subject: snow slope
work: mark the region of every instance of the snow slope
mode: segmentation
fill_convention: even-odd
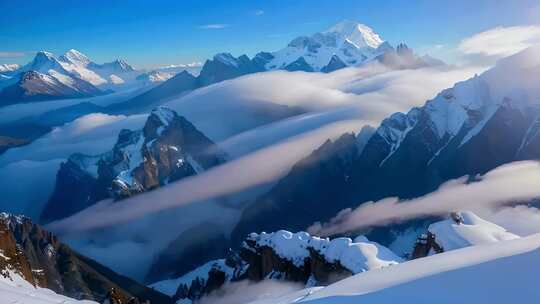
[[[315,304],[384,303],[395,303],[397,298],[402,303],[535,303],[540,296],[540,289],[537,288],[536,279],[538,271],[537,262],[540,257],[540,233],[528,237],[468,247],[402,263],[391,267],[361,273],[318,290],[312,290],[312,294],[289,301],[277,301],[272,303],[311,303]]]
[[[36,288],[17,274],[15,273],[10,273],[11,280],[0,275],[0,303],[27,304],[77,304],[75,303],[84,304],[97,304],[93,301],[83,300],[81,301],[69,298],[55,293],[51,290],[43,288]]]
[[[519,238],[518,236],[497,225],[482,219],[473,213],[468,211],[459,213],[463,222],[458,225],[454,220],[449,219],[432,224],[429,226],[428,230],[435,235],[436,241],[446,251],[457,249],[469,246],[508,240]]]

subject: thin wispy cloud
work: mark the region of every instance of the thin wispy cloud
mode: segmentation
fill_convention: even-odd
[[[515,54],[529,47],[540,43],[540,26],[529,26],[497,27],[477,34],[462,40],[458,46],[458,50],[472,61],[494,61],[501,58]]]
[[[495,210],[508,204],[523,202],[539,197],[540,193],[538,186],[540,179],[540,163],[533,161],[526,161],[507,164],[497,168],[478,178],[479,181],[469,183],[466,177],[449,181],[441,186],[437,191],[418,198],[406,201],[402,201],[394,197],[385,198],[376,202],[365,202],[355,209],[348,208],[341,211],[327,223],[315,223],[307,229],[311,234],[320,235],[331,235],[363,229],[376,226],[382,226],[419,217],[443,215],[455,210],[466,209],[478,212],[485,212],[489,210]]]
[[[256,16],[260,16],[265,14],[265,11],[263,10],[256,10],[255,12],[254,10],[254,15]]]
[[[198,26],[199,29],[223,29],[229,27],[229,25],[227,24],[221,24],[215,23],[217,24],[207,24]]]
[[[23,57],[27,55],[27,52],[0,52],[0,58],[16,58]]]

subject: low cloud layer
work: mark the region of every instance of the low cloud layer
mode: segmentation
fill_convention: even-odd
[[[288,282],[283,282],[272,280],[266,280],[259,282],[244,281],[230,283],[202,298],[198,303],[203,304],[234,304],[249,303],[254,301],[275,300],[281,297],[306,288],[302,285]]]
[[[303,134],[281,143],[262,149],[238,159],[211,169],[193,177],[189,177],[150,192],[144,193],[128,199],[114,203],[109,200],[105,200],[66,219],[50,224],[48,228],[60,234],[87,230],[114,225],[135,219],[164,210],[183,206],[187,204],[214,198],[271,182],[284,175],[300,159],[321,145],[326,140],[357,129],[361,126],[363,122],[353,121],[347,121],[329,125],[314,131]]]
[[[497,168],[482,176],[478,177],[479,181],[467,183],[467,178],[463,178],[452,180],[442,185],[437,191],[418,198],[406,201],[400,201],[397,197],[386,198],[376,202],[365,202],[355,209],[345,209],[341,211],[327,223],[316,223],[308,228],[309,232],[316,235],[330,235],[348,232],[376,226],[381,226],[399,222],[418,217],[444,215],[449,212],[464,209],[482,212],[495,209],[509,203],[520,203],[540,196],[540,163],[533,161],[526,161],[507,164]]]
[[[26,56],[29,53],[25,52],[12,52],[0,51],[0,58],[17,58]]]

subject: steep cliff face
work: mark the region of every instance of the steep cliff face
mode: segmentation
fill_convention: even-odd
[[[51,233],[32,223],[29,218],[0,213],[0,274],[9,279],[13,272],[35,286],[50,289],[57,293],[76,299],[84,299],[102,301],[110,290],[115,290],[119,297],[125,302],[133,297],[143,301],[147,300],[153,303],[170,303],[170,298],[115,273],[111,270],[79,254],[61,242]]]
[[[199,173],[207,169],[225,162],[225,156],[212,141],[199,131],[188,121],[171,110],[160,106],[150,114],[142,130],[133,131],[125,129],[120,132],[116,143],[112,150],[101,155],[91,156],[78,153],[70,156],[66,162],[62,164],[57,176],[55,189],[44,210],[40,219],[44,222],[48,222],[71,215],[105,198],[121,199],[135,195]]]
[[[319,285],[326,285],[357,273],[390,266],[403,261],[388,249],[361,236],[357,237],[354,241],[348,238],[324,239],[312,236],[305,232],[293,233],[286,231],[278,231],[273,233],[250,234],[244,241],[238,252],[229,252],[226,259],[214,260],[207,263],[178,278],[158,282],[150,286],[157,290],[172,296],[177,300],[185,299],[195,300],[217,289],[227,282],[244,280],[259,281],[266,279],[284,280],[304,284],[308,286]]]

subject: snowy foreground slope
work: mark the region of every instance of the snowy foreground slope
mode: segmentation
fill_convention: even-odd
[[[68,304],[94,304],[97,302],[85,300],[80,301],[72,299],[61,295],[59,295],[48,289],[42,288],[36,288],[17,274],[15,273],[10,273],[11,279],[0,276],[0,303],[35,304],[51,304],[55,303]]]
[[[286,295],[279,299],[266,299],[252,303],[318,303],[322,304],[333,303],[395,303],[397,298],[402,303],[535,303],[540,296],[540,289],[537,288],[538,264],[540,257],[540,233],[528,237],[468,247],[394,265],[390,267],[361,273],[320,289],[307,289],[302,292]]]

